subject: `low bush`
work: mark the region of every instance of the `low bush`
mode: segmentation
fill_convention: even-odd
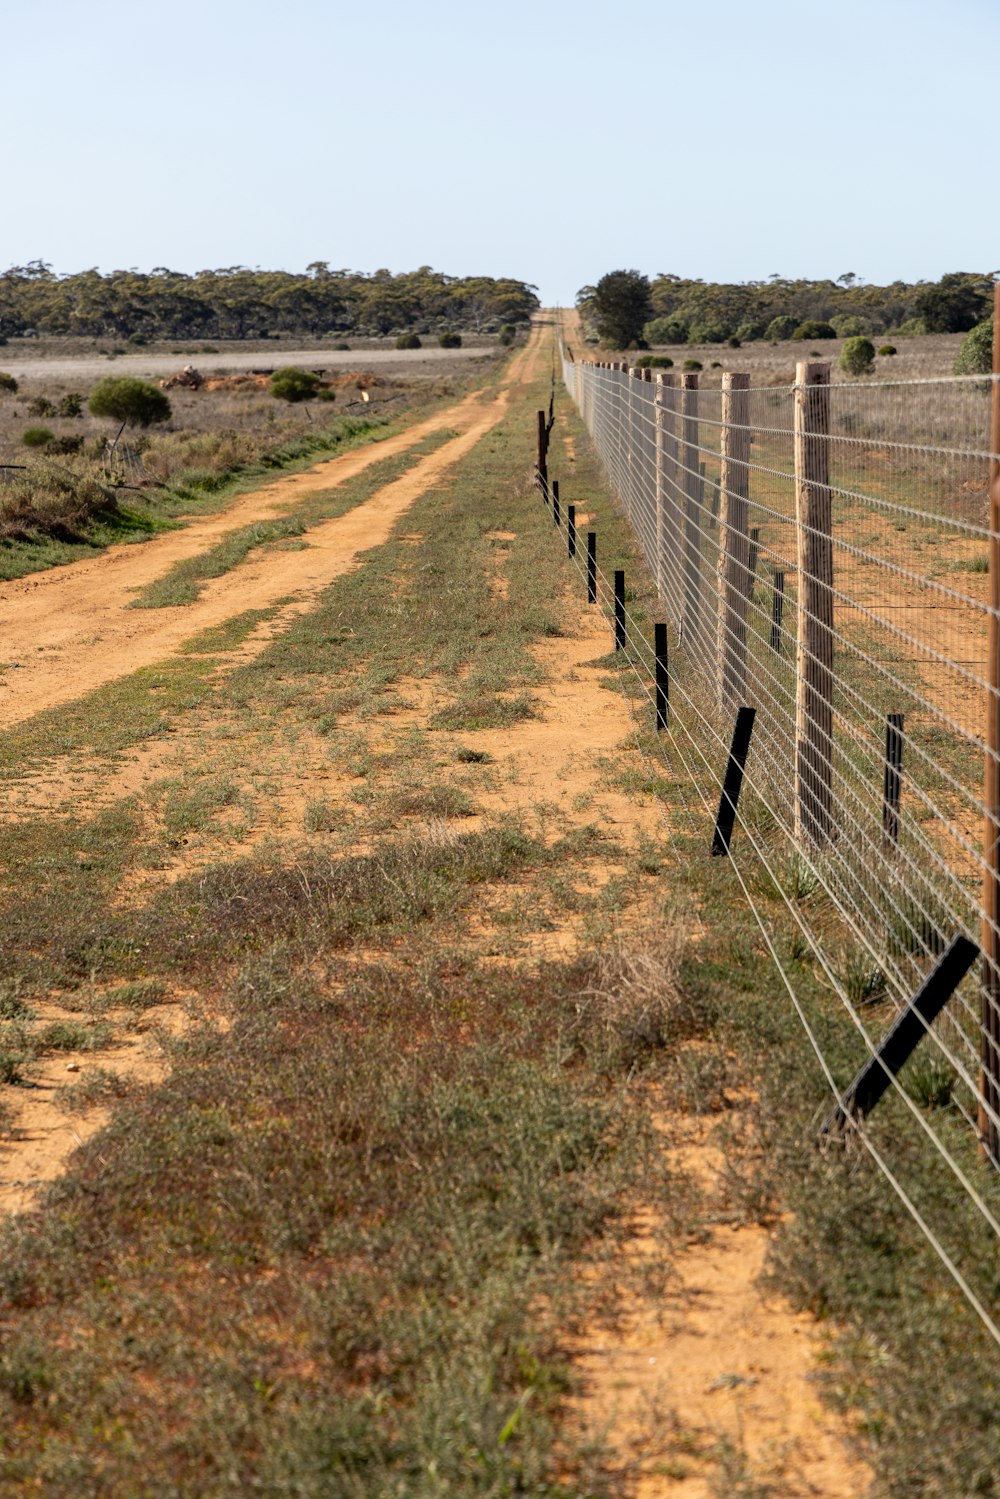
[[[741,341],[740,337],[734,334],[728,338],[727,342],[729,347],[736,349],[741,347]]]
[[[509,346],[513,344],[517,335],[517,330],[515,325],[511,324],[505,324],[501,326],[498,335],[498,342],[503,346]]]
[[[682,368],[686,371],[699,371],[703,369],[703,364],[698,359],[689,358],[684,360]]]
[[[688,341],[688,325],[678,318],[661,316],[646,323],[643,330],[644,339],[649,345],[682,344]]]
[[[878,349],[878,356],[889,357],[897,355],[897,350],[895,346],[891,344],[885,344]]]
[[[22,442],[24,446],[31,448],[43,448],[53,442],[55,434],[46,426],[33,426],[26,429],[22,435]]]
[[[81,394],[74,392],[70,392],[63,396],[58,403],[58,415],[63,418],[78,418],[82,416],[83,410],[83,400]]]
[[[18,389],[18,382],[15,377],[7,372],[0,371],[0,391],[5,391],[11,393],[16,393]]]
[[[851,375],[862,375],[870,373],[874,367],[875,347],[867,337],[857,336],[846,339],[839,362],[842,370]]]
[[[828,322],[813,320],[808,320],[799,324],[794,330],[791,335],[792,340],[800,341],[832,339],[838,336],[833,326]]]
[[[796,320],[789,315],[779,315],[773,319],[767,327],[764,336],[770,341],[785,341],[791,338],[795,332],[797,325]]]
[[[873,330],[869,319],[853,314],[848,314],[835,317],[832,323],[838,337],[845,338],[870,335]]]
[[[954,365],[954,374],[986,374],[992,371],[993,320],[991,319],[975,326],[966,334]]]
[[[691,325],[688,331],[687,342],[692,345],[726,342],[731,330],[726,325],[717,323],[696,323]]]
[[[268,388],[271,395],[286,402],[295,403],[315,398],[321,386],[320,377],[309,371],[296,367],[285,367],[276,371],[271,377]]]
[[[923,319],[919,317],[913,317],[903,322],[899,327],[892,331],[898,336],[908,337],[925,335],[928,331],[927,327]]]
[[[438,341],[440,347],[445,349],[458,348],[462,346],[462,339],[460,334],[451,331],[440,334]]]
[[[98,514],[115,511],[115,502],[96,480],[86,475],[74,474],[62,466],[42,461],[4,486],[0,494],[0,541],[20,540],[61,532],[75,532]]]
[[[44,396],[39,396],[32,399],[28,404],[28,414],[35,417],[53,417],[56,413],[56,407],[50,399]]]
[[[399,350],[407,350],[418,349],[422,347],[422,343],[420,338],[415,332],[408,332],[400,335],[396,340],[395,347]]]
[[[146,427],[169,420],[171,413],[171,403],[161,390],[145,381],[126,376],[122,377],[107,377],[99,382],[90,396],[88,406],[93,415],[135,426]]]
[[[673,358],[667,356],[646,354],[641,356],[636,362],[636,368],[672,368],[674,364]]]

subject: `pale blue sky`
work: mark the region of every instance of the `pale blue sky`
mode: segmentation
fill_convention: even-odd
[[[300,269],[315,258],[359,270],[433,267],[455,274],[511,274],[538,284],[545,303],[570,302],[580,285],[620,266],[731,280],[855,271],[868,280],[935,278],[948,269],[1000,269],[994,62],[1000,41],[1000,0],[757,1],[648,0],[645,4],[512,0],[486,7],[441,0],[406,5],[395,0],[126,0],[48,0],[43,6],[0,0],[4,58],[4,198],[0,264],[44,257],[59,270],[246,265]]]

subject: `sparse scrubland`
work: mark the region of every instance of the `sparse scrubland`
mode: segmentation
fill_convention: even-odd
[[[638,1476],[704,1478],[716,1494],[797,1494],[799,1454],[754,1455],[736,1430],[691,1432],[667,1402],[649,1413],[634,1447],[581,1422],[575,1354],[584,1339],[614,1339],[629,1300],[664,1298],[680,1260],[714,1236],[766,1224],[775,1286],[830,1326],[830,1353],[817,1377],[888,1496],[942,1499],[998,1493],[995,1355],[920,1235],[865,1161],[820,1153],[813,1144],[826,1090],[726,861],[711,860],[680,819],[667,838],[608,815],[605,798],[628,793],[639,810],[679,792],[651,779],[630,737],[613,654],[559,667],[561,648],[594,628],[563,546],[531,483],[536,410],[548,401],[548,372],[513,390],[508,411],[463,461],[413,503],[394,535],[267,640],[254,640],[268,613],[248,608],[173,658],[9,731],[0,749],[0,907],[7,948],[0,1011],[7,1105],[16,1119],[19,1079],[61,1048],[82,1054],[180,1011],[185,1022],[162,1027],[169,1077],[121,1083],[97,1064],[63,1098],[75,1121],[100,1106],[110,1120],[0,1241],[0,1492],[53,1496],[175,1496],[606,1495],[626,1493]],[[602,568],[628,567],[631,617],[648,627],[654,595],[566,400],[559,402],[551,468],[600,537]],[[578,793],[533,792],[517,735],[545,723],[557,685],[573,678],[594,687],[588,714],[565,727],[562,766],[586,766]],[[803,958],[801,990],[846,1083],[855,1065],[854,1041]],[[716,1181],[697,1179],[671,1152],[693,1119],[723,1143],[725,1167]],[[621,736],[601,759],[587,745],[598,704],[620,704]],[[890,1099],[876,1127],[887,1157],[917,1149]],[[655,1254],[637,1258],[630,1246],[652,1223]],[[133,760],[143,773],[117,796],[109,788]],[[922,1166],[927,1193],[945,1190],[932,1160]],[[634,701],[640,746],[652,730]]]
[[[236,490],[273,473],[311,462],[360,442],[377,440],[397,429],[399,422],[430,410],[482,378],[493,362],[488,353],[472,365],[445,367],[431,374],[374,374],[361,367],[314,381],[313,394],[329,398],[289,401],[275,397],[267,382],[231,381],[221,389],[176,388],[162,394],[170,410],[152,425],[127,424],[116,445],[120,422],[87,406],[95,391],[120,378],[113,375],[97,380],[36,376],[12,378],[15,390],[0,385],[0,578],[9,578],[77,559],[114,542],[142,540],[176,523],[176,517],[218,509]],[[26,434],[42,429],[44,440],[26,447]]]

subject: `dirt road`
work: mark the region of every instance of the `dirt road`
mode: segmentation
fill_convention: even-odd
[[[363,553],[385,541],[399,517],[504,416],[511,387],[530,376],[537,363],[541,333],[537,328],[528,345],[513,361],[506,382],[491,400],[478,391],[392,438],[325,461],[302,473],[283,478],[242,497],[224,512],[139,546],[119,546],[85,561],[0,585],[0,645],[4,674],[0,686],[0,712],[9,726],[169,656],[195,634],[252,608],[264,608],[290,597],[289,616],[308,607],[318,591],[354,565]],[[343,516],[310,529],[304,550],[251,555],[244,564],[208,583],[196,604],[153,610],[128,608],[136,592],[162,576],[177,562],[199,555],[237,527],[284,514],[308,493],[334,488],[385,458],[407,451],[431,432],[451,428],[459,434],[416,463],[410,471]]]

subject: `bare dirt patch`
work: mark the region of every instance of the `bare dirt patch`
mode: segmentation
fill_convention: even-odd
[[[31,1210],[42,1187],[59,1177],[70,1154],[102,1128],[109,1118],[110,1108],[97,1102],[78,1109],[69,1106],[64,1091],[71,1087],[80,1088],[98,1076],[119,1078],[124,1084],[155,1084],[167,1074],[168,1062],[163,1043],[164,1034],[180,1030],[189,1020],[183,1004],[177,998],[150,1007],[127,1033],[113,1036],[108,1045],[84,1051],[62,1048],[33,1064],[20,1084],[3,1088],[3,1103],[14,1112],[15,1122],[0,1147],[0,1213],[19,1213]],[[79,1019],[78,1014],[54,1002],[38,1009],[34,1027]]]
[[[636,1499],[718,1499],[719,1495],[780,1496],[784,1499],[857,1499],[868,1492],[872,1474],[848,1449],[844,1424],[821,1401],[816,1381],[824,1344],[814,1322],[762,1287],[769,1236],[766,1228],[744,1223],[711,1226],[704,1241],[678,1253],[665,1291],[645,1297],[635,1289],[642,1276],[632,1276],[620,1288],[620,1317],[613,1327],[595,1329],[583,1337],[576,1354],[586,1385],[575,1415],[584,1431],[606,1433],[619,1460],[637,1466]],[[658,1116],[669,1159],[711,1195],[724,1162],[711,1138],[713,1120],[673,1114]],[[649,1210],[640,1210],[629,1252],[632,1271],[654,1262],[665,1228]]]
[[[607,669],[592,664],[608,651],[611,639],[606,621],[597,606],[575,608],[567,601],[560,612],[564,634],[535,647],[533,653],[545,671],[546,681],[535,693],[536,716],[507,729],[468,731],[462,736],[472,748],[490,755],[498,764],[497,786],[481,798],[490,811],[519,811],[539,806],[551,807],[560,823],[577,826],[597,821],[631,842],[638,831],[655,832],[661,824],[653,798],[639,799],[607,783],[604,763],[621,748],[630,730],[619,695],[599,688]]]

